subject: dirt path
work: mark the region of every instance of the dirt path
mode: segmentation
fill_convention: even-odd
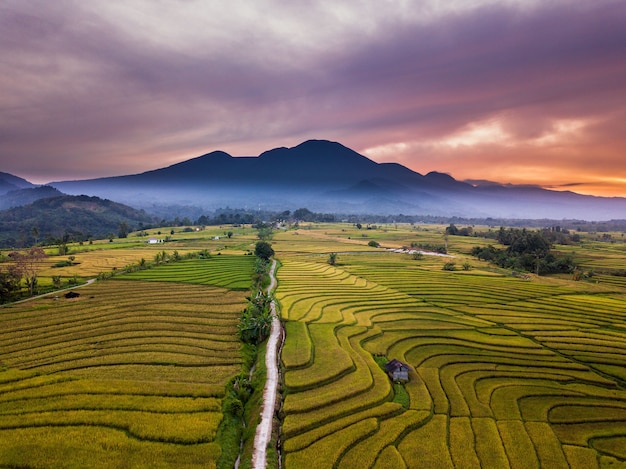
[[[68,291],[90,285],[96,281],[95,277],[94,279],[86,280],[86,283],[73,286],[50,292],[44,294],[38,295],[21,300],[5,304],[1,306],[6,306],[14,304],[18,304],[50,296],[57,295],[60,293]]]
[[[266,362],[267,375],[263,397],[263,405],[260,424],[257,426],[254,443],[254,450],[252,460],[252,467],[255,469],[264,469],[266,465],[266,451],[272,435],[272,426],[276,400],[278,380],[278,345],[281,332],[281,324],[276,313],[275,303],[271,302],[272,319],[272,323],[270,336],[267,343]],[[271,283],[268,288],[268,292],[273,291],[276,286],[275,270],[276,268],[276,262],[274,259],[270,273]]]

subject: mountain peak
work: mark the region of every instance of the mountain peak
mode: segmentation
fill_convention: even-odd
[[[325,166],[328,174],[333,173],[352,172],[358,168],[372,170],[379,165],[375,162],[338,142],[326,140],[307,140],[292,148],[280,147],[267,151],[259,155],[259,160],[286,165],[295,165],[302,172],[312,171],[316,173]]]
[[[341,150],[347,150],[351,152],[354,151],[338,142],[328,140],[318,139],[310,139],[299,144],[292,148],[294,149],[303,150],[328,150],[332,149]]]
[[[623,217],[626,212],[626,199],[609,200],[584,198],[537,189],[492,190],[456,180],[448,174],[434,171],[424,176],[400,164],[378,163],[337,142],[326,140],[307,140],[293,147],[278,147],[255,156],[235,157],[221,151],[216,151],[162,169],[136,175],[90,181],[54,183],[56,187],[67,193],[99,195],[111,199],[130,202],[139,207],[149,208],[158,203],[173,205],[191,205],[212,209],[228,206],[244,207],[263,204],[265,208],[290,209],[297,206],[325,212],[352,213],[395,212],[460,216],[494,216],[508,218],[538,218],[571,217],[595,219]]]

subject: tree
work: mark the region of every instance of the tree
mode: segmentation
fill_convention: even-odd
[[[29,290],[29,294],[32,296],[35,292],[37,288],[37,278],[41,262],[45,259],[46,255],[42,248],[38,247],[33,247],[23,253],[15,251],[9,254],[9,255],[13,260],[19,276],[24,279]]]
[[[258,228],[258,230],[257,237],[262,240],[270,239],[273,233],[272,228],[269,226],[264,225]]]
[[[119,225],[118,232],[118,237],[121,238],[127,238],[128,234],[130,230],[127,223],[122,221]]]
[[[459,230],[454,224],[450,224],[445,230],[446,233],[450,235],[457,235],[459,234]]]
[[[329,255],[328,260],[328,264],[334,266],[336,263],[337,257],[337,253],[335,252],[331,252]]]
[[[260,289],[266,280],[269,279],[268,273],[269,271],[269,264],[268,260],[258,257],[257,257],[255,261],[254,272],[252,279],[253,279],[253,284],[255,289]]]
[[[308,221],[312,221],[314,215],[309,209],[305,208],[299,208],[293,212],[293,218],[297,220]]]
[[[270,334],[272,320],[271,313],[264,311],[254,314],[250,314],[244,313],[238,326],[239,336],[243,342],[254,344],[259,344]]]
[[[20,289],[19,285],[21,281],[21,276],[15,265],[10,265],[6,271],[0,271],[0,303],[4,303],[12,299],[14,294]]]
[[[243,313],[238,328],[239,337],[244,342],[252,344],[259,344],[267,338],[271,331],[272,315],[271,304],[273,300],[269,294],[259,292],[255,297],[248,297],[249,304]]]
[[[255,255],[260,258],[268,260],[274,255],[274,251],[269,243],[265,241],[260,241],[256,243],[255,250]]]
[[[260,312],[269,312],[272,304],[273,298],[269,293],[259,292],[254,298],[250,299],[250,303],[253,307],[255,311]]]

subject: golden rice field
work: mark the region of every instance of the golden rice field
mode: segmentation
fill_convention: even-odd
[[[248,292],[209,285],[211,278],[196,264],[182,262],[183,270],[174,271],[174,264],[145,271],[154,275],[162,269],[167,274],[160,278],[102,281],[76,290],[81,296],[74,299],[52,296],[0,309],[0,467],[75,467],[79,468],[160,467],[215,467],[221,452],[215,436],[223,416],[221,405],[226,383],[241,371],[242,361],[236,326]],[[252,265],[251,257],[222,256],[230,260],[206,260],[204,266],[211,266],[214,276],[228,278],[241,289],[244,273],[249,284]],[[197,269],[201,276],[189,275]]]
[[[96,240],[91,244],[82,244],[74,243],[68,245],[69,252],[65,255],[58,255],[58,247],[49,248],[45,249],[49,257],[43,263],[43,267],[40,272],[41,284],[48,284],[51,276],[59,276],[65,279],[75,276],[85,279],[95,277],[102,273],[123,269],[127,266],[139,263],[143,259],[148,262],[152,262],[157,254],[164,252],[171,257],[175,251],[181,255],[206,249],[214,254],[225,249],[227,254],[241,254],[253,249],[256,238],[252,229],[242,227],[226,229],[214,227],[197,232],[182,232],[178,226],[174,235],[169,235],[171,228],[161,228],[158,233],[151,229],[149,238],[163,239],[167,236],[173,239],[167,243],[148,244],[147,237],[138,237],[134,235],[124,239],[115,239],[112,244],[106,240]],[[73,257],[73,266],[55,267],[56,262],[68,260],[69,255]],[[234,234],[232,238],[225,236],[228,231]]]
[[[283,435],[284,468],[351,468],[568,468],[624,467],[626,461],[626,285],[607,276],[578,282],[563,278],[518,278],[454,251],[454,245],[464,253],[481,240],[449,238],[450,250],[459,265],[469,259],[472,270],[443,271],[441,266],[451,258],[427,257],[415,261],[411,256],[363,247],[374,233],[356,243],[353,234],[338,227],[322,227],[312,236],[302,229],[276,236],[273,247],[283,266],[278,271],[279,286],[276,293],[287,335],[282,354],[285,388]],[[403,406],[395,396],[391,382],[373,358],[377,355],[400,359],[411,366],[410,381],[405,387],[410,403]],[[382,245],[404,245],[421,236],[418,232],[391,228],[377,235]],[[626,255],[620,258],[620,246],[609,248],[609,264],[626,266]],[[328,252],[339,252],[336,266],[327,265]],[[592,251],[580,251],[579,255],[590,260]]]
[[[58,261],[67,259],[70,256],[56,256],[50,257],[45,260],[45,266],[39,274],[43,277],[49,277],[56,275],[63,277],[70,277],[76,275],[85,278],[92,278],[103,272],[121,270],[126,266],[139,263],[141,259],[148,261],[152,261],[157,253],[164,251],[170,256],[175,250],[170,246],[156,248],[144,246],[125,249],[101,249],[82,252],[78,252],[71,254],[74,258],[74,265],[63,267],[53,267]],[[181,255],[192,250],[178,250]]]
[[[565,276],[524,280],[466,255],[475,246],[494,242],[472,237],[444,237],[441,225],[388,225],[359,229],[349,224],[304,224],[298,229],[276,233],[271,243],[281,264],[276,295],[287,335],[281,358],[284,371],[281,448],[284,468],[591,468],[626,467],[626,278],[610,274],[626,267],[626,244],[600,242],[594,237],[585,238],[582,245],[558,247],[587,269],[599,272],[586,281],[575,282]],[[215,467],[221,452],[217,437],[226,382],[241,371],[242,361],[236,327],[250,281],[255,258],[243,255],[256,242],[252,230],[235,231],[234,239],[219,239],[229,227],[185,234],[176,241],[153,247],[130,240],[127,246],[98,243],[74,254],[76,265],[56,269],[53,264],[66,256],[50,258],[41,273],[42,285],[52,276],[88,278],[144,260],[152,261],[156,252],[211,250],[211,258],[176,261],[80,288],[80,298],[49,297],[0,309],[0,467]],[[411,366],[411,380],[403,389],[393,386],[376,361],[379,355],[404,361]],[[453,258],[426,256],[420,259],[386,250],[413,244],[447,245]],[[443,271],[444,262],[455,261],[459,271]],[[326,263],[330,252],[338,253],[336,267]],[[374,239],[382,248],[367,246]],[[459,270],[467,261],[471,270]]]

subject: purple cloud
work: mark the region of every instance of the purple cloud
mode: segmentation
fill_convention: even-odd
[[[620,2],[546,2],[527,7],[486,3],[477,8],[432,15],[363,1],[351,10],[316,1],[308,12],[291,8],[289,2],[270,1],[252,5],[236,1],[228,10],[193,2],[159,3],[136,1],[120,7],[106,2],[8,2],[0,7],[0,115],[0,169],[40,181],[130,173],[155,168],[220,148],[237,155],[256,154],[271,147],[296,144],[307,138],[330,138],[360,150],[404,143],[407,150],[384,158],[400,161],[421,172],[436,168],[463,179],[467,166],[487,164],[499,154],[514,161],[523,154],[529,166],[549,163],[550,171],[574,162],[579,173],[602,161],[603,170],[613,175],[623,167],[623,118],[625,113],[626,65],[624,58],[626,11]],[[438,144],[473,125],[496,120],[507,140],[451,150]],[[575,147],[558,152],[541,144],[565,122],[581,122]],[[506,161],[500,161],[499,170],[506,171]]]

